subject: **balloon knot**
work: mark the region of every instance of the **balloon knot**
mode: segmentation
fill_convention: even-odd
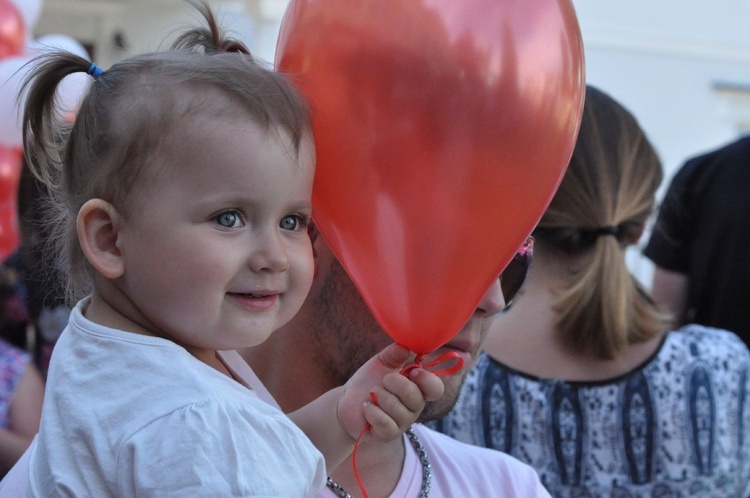
[[[449,352],[442,355],[423,366],[424,354],[417,354],[413,362],[403,367],[400,372],[403,375],[408,377],[411,371],[418,368],[428,369],[448,361],[455,360],[454,366],[431,372],[437,375],[450,375],[460,370],[463,366],[463,360],[457,352]]]

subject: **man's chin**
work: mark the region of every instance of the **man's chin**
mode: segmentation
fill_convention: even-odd
[[[450,382],[446,383],[445,387],[445,391],[442,397],[435,401],[430,401],[426,403],[423,411],[417,421],[421,423],[439,419],[448,414],[453,408],[456,405],[465,374],[461,374],[459,378],[450,378]]]
[[[428,402],[420,416],[418,417],[417,422],[424,423],[442,418],[450,412],[455,405],[456,399],[451,403],[446,403],[440,400],[433,402]]]

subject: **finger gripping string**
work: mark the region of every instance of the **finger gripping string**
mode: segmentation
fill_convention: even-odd
[[[400,373],[408,378],[411,371],[418,368],[427,370],[431,368],[447,362],[454,361],[452,366],[438,370],[429,370],[434,374],[439,376],[450,375],[459,371],[463,367],[464,361],[456,351],[445,353],[423,366],[424,354],[417,354],[414,360],[411,364],[405,366],[401,369]],[[356,457],[358,447],[363,437],[371,426],[368,421],[355,442],[352,457],[353,471],[363,497],[364,498],[369,498],[357,468]],[[370,396],[372,401],[377,407],[377,395],[371,391]]]

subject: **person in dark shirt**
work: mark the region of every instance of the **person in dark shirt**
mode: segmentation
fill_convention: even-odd
[[[644,253],[655,265],[652,290],[653,297],[672,311],[676,326],[688,323],[696,323],[730,330],[738,334],[746,344],[750,344],[750,219],[750,136],[746,136],[718,149],[688,160],[675,175],[662,203],[653,231]]]

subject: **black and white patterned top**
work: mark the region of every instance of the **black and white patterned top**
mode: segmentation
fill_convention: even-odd
[[[558,498],[609,497],[750,497],[750,352],[738,337],[731,332],[694,325],[669,333],[654,356],[632,372],[612,380],[592,382],[570,382],[533,377],[510,368],[483,354],[467,378],[456,406],[448,416],[428,425],[461,441],[506,452],[534,467],[552,496]]]

